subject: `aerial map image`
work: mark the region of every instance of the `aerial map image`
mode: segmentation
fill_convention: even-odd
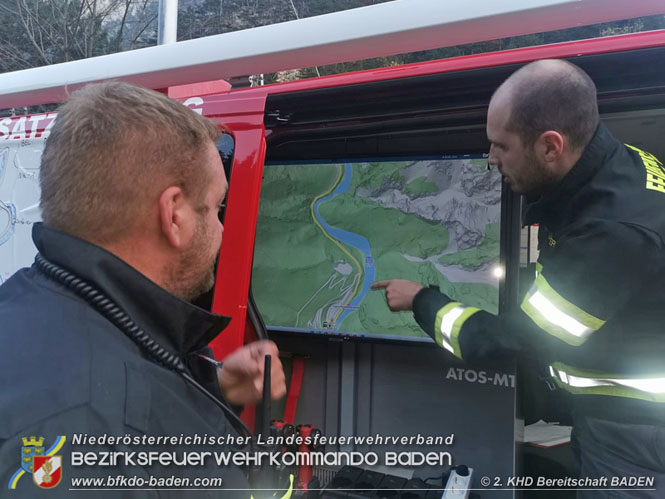
[[[369,290],[372,282],[388,279],[406,279],[438,287],[454,299],[494,313],[498,311],[498,275],[501,175],[495,171],[487,171],[485,158],[465,156],[390,161],[344,162],[340,163],[265,165],[262,188],[253,267],[252,290],[259,309],[268,327],[322,333],[426,337],[409,312],[390,313],[383,292]]]

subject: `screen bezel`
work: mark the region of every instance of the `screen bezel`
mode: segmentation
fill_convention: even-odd
[[[429,336],[417,337],[348,331],[337,331],[326,329],[321,330],[304,328],[294,328],[272,325],[265,323],[268,334],[274,334],[304,338],[326,338],[339,341],[359,341],[420,344],[435,344]],[[308,159],[265,161],[265,167],[295,165],[299,164],[304,165],[371,162],[412,161],[458,159],[480,159],[487,160],[488,152],[462,152],[454,154],[446,152],[445,154],[432,154],[396,156],[395,155],[374,157],[366,156],[341,157],[328,159],[324,158]],[[507,265],[506,256],[511,252],[509,243],[515,237],[505,237],[509,234],[513,234],[515,230],[507,230],[506,225],[515,225],[509,222],[514,218],[509,212],[514,211],[515,198],[503,182],[500,197],[500,217],[499,260],[500,264],[505,270],[504,276],[501,280],[497,291],[500,314],[510,301],[507,296],[510,287],[505,284],[516,280],[516,270]],[[260,306],[257,302],[257,309],[260,314]],[[250,285],[250,295],[252,290]]]

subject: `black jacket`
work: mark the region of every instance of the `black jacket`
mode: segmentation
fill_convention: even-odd
[[[152,466],[133,464],[111,467],[70,466],[70,451],[232,451],[236,447],[227,445],[186,445],[180,442],[163,445],[126,444],[102,445],[72,445],[72,434],[127,436],[199,436],[203,438],[237,435],[221,409],[174,372],[147,359],[133,341],[68,288],[46,277],[34,267],[22,269],[0,287],[0,352],[3,358],[0,370],[0,484],[6,491],[13,474],[21,468],[22,437],[42,437],[45,452],[59,436],[66,436],[66,443],[58,453],[63,459],[62,482],[53,490],[41,491],[28,473],[18,479],[16,490],[8,491],[12,497],[34,497],[42,492],[50,498],[69,497],[72,477],[134,475],[147,479],[151,476],[222,477],[223,483],[218,489],[237,489],[248,488],[243,472],[235,466],[218,466],[213,458],[207,459],[204,466]],[[209,313],[175,297],[105,250],[66,234],[36,223],[33,230],[34,243],[45,258],[84,279],[107,295],[156,341],[182,358],[195,378],[218,397],[222,396],[217,384],[215,366],[196,355],[228,324],[228,318]],[[122,497],[181,497],[187,492],[125,491],[114,493]],[[248,492],[209,491],[196,493],[196,497],[250,497]]]
[[[550,370],[558,386],[574,394],[579,411],[599,417],[648,423],[665,424],[665,236],[665,169],[653,156],[621,143],[601,124],[580,159],[554,190],[528,206],[525,216],[526,225],[539,224],[539,255],[536,280],[524,297],[519,311],[498,317],[455,302],[431,287],[423,289],[414,299],[414,314],[420,326],[458,357],[468,360],[508,353],[536,356],[553,368]]]

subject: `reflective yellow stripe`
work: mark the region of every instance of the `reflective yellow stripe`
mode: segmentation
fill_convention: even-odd
[[[459,343],[459,335],[462,327],[467,319],[480,310],[478,308],[466,306],[458,302],[450,302],[437,312],[435,323],[435,342],[452,353],[457,357],[462,359],[461,349]]]
[[[291,496],[293,492],[294,476],[293,474],[290,474],[289,479],[290,479],[290,483],[289,488],[285,494],[283,495],[281,499],[290,499]]]
[[[541,272],[542,274],[543,265],[538,262],[536,262],[536,276],[538,276]]]
[[[595,317],[568,301],[556,292],[549,284],[541,272],[537,277],[532,287],[522,301],[521,308],[541,329],[567,343],[574,346],[578,346],[584,343],[590,335],[602,327],[605,321]]]
[[[448,341],[444,341],[441,329],[441,324],[443,317],[447,315],[451,310],[461,305],[461,303],[457,302],[450,302],[438,311],[436,316],[435,323],[435,340],[437,344],[447,349],[452,353],[454,353],[452,346]]]
[[[632,398],[661,403],[665,403],[665,377],[651,377],[631,378],[619,375],[577,369],[556,361],[550,368],[556,383],[562,388],[574,394],[585,395],[602,395]]]

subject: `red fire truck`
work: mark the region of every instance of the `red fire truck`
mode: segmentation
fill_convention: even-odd
[[[520,465],[515,443],[520,438],[514,422],[523,420],[516,388],[516,373],[514,364],[463,365],[422,336],[408,322],[374,319],[380,306],[367,288],[371,280],[393,277],[441,279],[462,295],[499,314],[516,307],[532,268],[534,250],[520,225],[520,200],[483,168],[489,145],[485,133],[486,110],[493,90],[522,64],[543,58],[567,59],[584,69],[597,85],[601,118],[620,140],[665,158],[665,31],[655,31],[496,52],[236,90],[224,82],[172,86],[162,82],[185,83],[183,64],[170,73],[122,78],[162,89],[231,131],[219,143],[229,178],[224,238],[211,310],[234,318],[226,330],[211,344],[218,359],[254,338],[271,337],[284,353],[291,389],[286,401],[273,407],[272,417],[316,427],[326,435],[454,435],[454,465],[467,464],[477,476],[513,476]],[[34,253],[18,237],[28,237],[30,224],[39,218],[35,185],[41,148],[56,115],[47,113],[0,119],[0,217],[0,251],[14,267],[29,265]],[[34,104],[62,95],[62,85],[43,90],[30,88],[0,95],[1,105]],[[408,469],[422,445],[411,441],[398,449],[404,452],[402,467]],[[456,248],[430,248],[428,234],[455,242]],[[647,2],[636,15],[663,12],[657,2]],[[302,57],[302,63],[329,63],[336,57],[324,51],[319,60]],[[417,477],[440,472],[441,466],[415,467]],[[453,191],[465,190],[471,201],[461,206]],[[571,14],[544,29],[573,25]],[[244,419],[251,425],[256,424],[254,408],[245,408]],[[340,448],[366,449],[362,443],[334,443]],[[473,38],[488,24],[475,19]],[[287,68],[283,62],[267,64],[265,71]],[[377,47],[359,57],[388,53]],[[444,444],[429,446],[436,452],[452,449]],[[602,2],[585,2],[596,13]],[[10,270],[0,267],[0,279],[7,279]],[[207,61],[195,61],[191,66],[198,71]],[[395,263],[398,254],[413,267]],[[315,471],[325,481],[324,465]],[[210,73],[200,72],[200,79],[210,80]],[[411,51],[426,46],[405,44]]]

